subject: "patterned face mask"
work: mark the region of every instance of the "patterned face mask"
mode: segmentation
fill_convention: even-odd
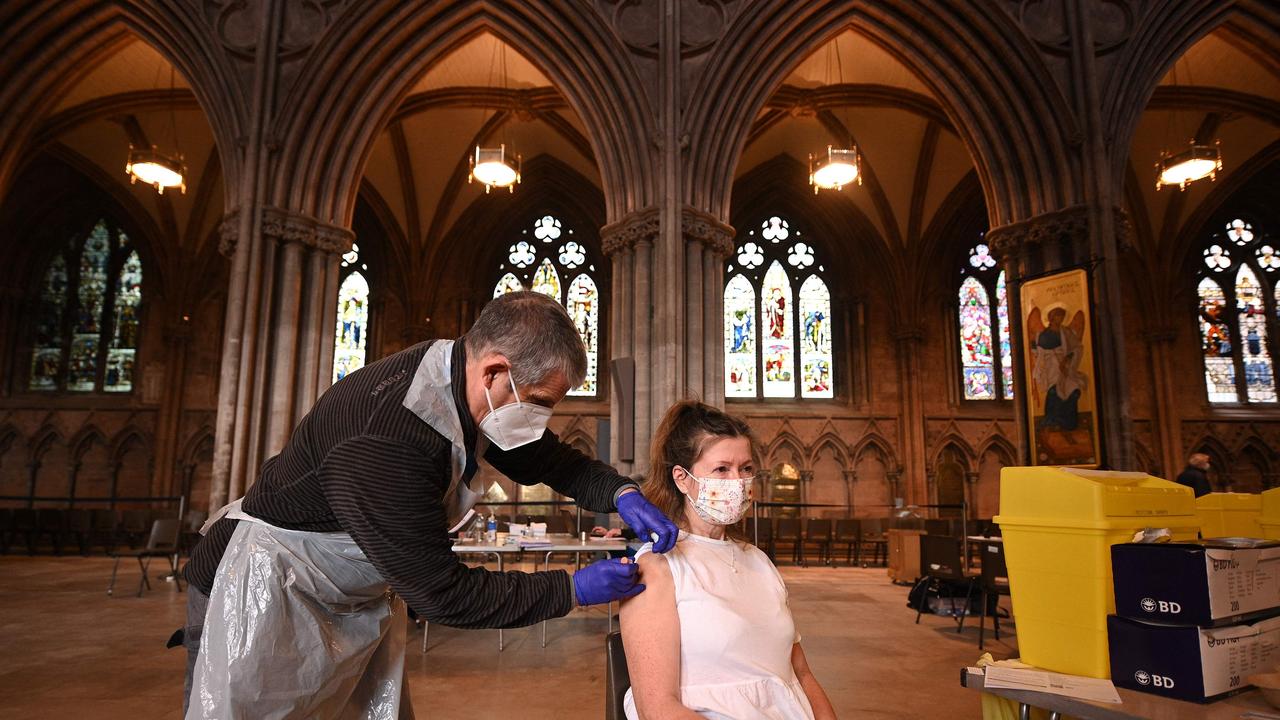
[[[697,497],[688,496],[695,513],[706,522],[717,525],[731,525],[738,522],[745,514],[753,499],[753,478],[701,478],[693,475],[686,469],[676,465],[691,479],[697,481],[699,488]]]

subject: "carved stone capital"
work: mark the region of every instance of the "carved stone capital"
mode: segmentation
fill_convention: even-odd
[[[650,207],[627,215],[615,223],[611,223],[601,228],[600,234],[603,254],[608,258],[619,252],[632,249],[639,242],[653,242],[660,230],[660,215],[658,207]]]
[[[701,243],[722,259],[730,257],[734,250],[734,229],[710,214],[686,206],[681,213],[682,234],[687,242],[697,242]]]
[[[1089,224],[1089,207],[1079,205],[1043,214],[1024,221],[991,229],[985,236],[993,254],[1002,259],[1015,255],[1025,246],[1058,243],[1069,243],[1072,239],[1087,235]]]
[[[239,210],[234,210],[224,215],[218,226],[219,244],[219,252],[224,256],[229,258],[234,256],[238,240],[238,224]]]
[[[263,236],[284,244],[294,242],[329,253],[340,254],[350,250],[355,234],[349,229],[329,224],[301,214],[272,207],[265,207],[262,211],[262,230]]]

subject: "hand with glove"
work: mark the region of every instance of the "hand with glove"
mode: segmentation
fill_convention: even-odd
[[[572,577],[576,601],[579,606],[591,605],[623,600],[638,594],[645,589],[645,585],[638,583],[638,566],[626,558],[601,560],[586,566],[576,572]]]
[[[675,524],[639,492],[628,489],[618,497],[616,504],[618,513],[641,540],[652,540],[654,552],[665,553],[675,546],[679,531]]]

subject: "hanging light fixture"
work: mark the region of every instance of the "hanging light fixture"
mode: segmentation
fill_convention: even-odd
[[[1216,180],[1216,175],[1223,167],[1219,144],[1216,140],[1212,145],[1198,144],[1193,139],[1186,150],[1176,153],[1162,152],[1160,159],[1156,166],[1158,171],[1157,190],[1169,185],[1177,185],[1180,190],[1185,190],[1188,184],[1207,177],[1212,181]]]
[[[138,149],[131,142],[125,170],[130,177],[131,185],[139,181],[154,187],[159,194],[163,194],[166,188],[178,188],[184,195],[186,192],[185,176],[186,167],[180,150],[172,154],[161,153],[154,144],[148,149]],[[175,149],[178,145],[176,118],[176,100],[174,96],[174,68],[170,64],[170,108],[171,130]]]
[[[851,143],[849,147],[838,147],[828,144],[825,154],[809,153],[809,183],[816,194],[823,189],[839,191],[845,186],[853,183],[862,184],[862,178],[860,170],[860,155],[856,145]],[[833,58],[838,79],[843,84],[842,69],[839,53],[839,40],[837,36],[828,48],[826,74],[826,85],[831,86]]]
[[[852,149],[840,149],[828,144],[825,157],[809,153],[809,181],[816,195],[820,189],[841,190],[844,186],[853,183],[862,184],[858,151],[855,145]]]
[[[181,155],[170,156],[158,151],[154,145],[149,149],[137,149],[131,143],[126,169],[131,179],[131,184],[140,181],[154,187],[159,194],[163,194],[165,189],[176,187],[185,194],[186,190],[185,179],[186,169]]]
[[[516,153],[514,164],[508,161],[505,141],[496,147],[483,147],[478,143],[469,162],[470,166],[468,182],[479,182],[484,185],[486,195],[493,187],[505,188],[514,193],[514,185],[521,183],[521,156]],[[496,40],[495,52],[500,54],[502,76],[501,80],[503,91],[507,90],[506,46],[501,40]],[[493,85],[494,61],[491,55],[490,84]]]
[[[477,144],[470,162],[470,171],[468,182],[476,181],[484,184],[486,195],[492,187],[506,188],[512,193],[515,185],[521,181],[521,157],[516,155],[514,166],[506,160],[506,144],[501,144],[496,148],[484,148]]]
[[[1215,181],[1217,173],[1223,168],[1219,141],[1208,142],[1198,142],[1198,138],[1192,137],[1185,150],[1176,152],[1165,150],[1161,152],[1159,160],[1156,164],[1157,174],[1156,187],[1157,191],[1167,186],[1177,185],[1184,192],[1188,184],[1206,178]],[[1171,144],[1170,139],[1175,133],[1174,125],[1177,119],[1171,110],[1166,134],[1166,143]],[[1178,85],[1178,64],[1176,60],[1171,72],[1172,87],[1176,89]],[[1191,85],[1190,68],[1188,68],[1188,81]]]

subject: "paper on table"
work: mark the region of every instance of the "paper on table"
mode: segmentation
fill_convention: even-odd
[[[1000,688],[1040,692],[1105,703],[1121,703],[1121,699],[1110,680],[1083,677],[1038,670],[988,666],[985,670],[984,687],[988,689]]]

